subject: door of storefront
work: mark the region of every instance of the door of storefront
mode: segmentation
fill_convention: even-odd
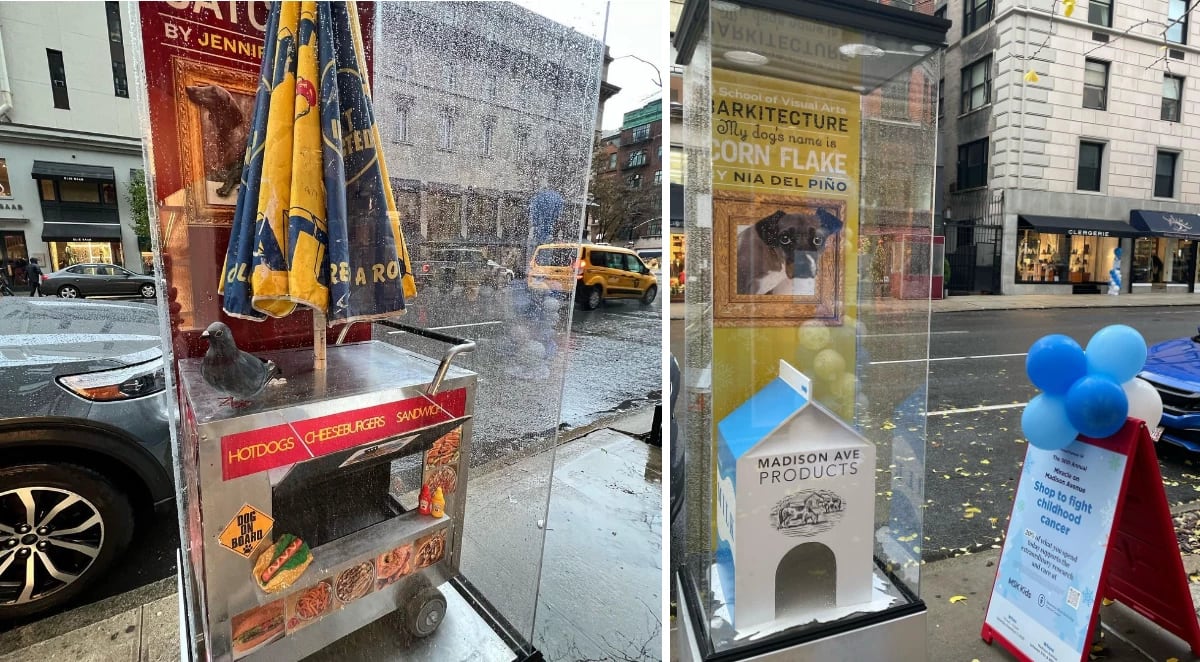
[[[1144,210],[1133,210],[1130,214],[1130,224],[1147,235],[1135,241],[1130,291],[1148,291],[1196,292],[1198,243],[1200,243],[1200,215],[1183,213],[1172,213]]]
[[[10,231],[0,232],[0,264],[4,273],[4,277],[11,283],[15,285],[27,285],[24,274],[28,256],[28,251],[24,233],[20,231],[8,232]]]

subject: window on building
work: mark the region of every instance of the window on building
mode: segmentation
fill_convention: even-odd
[[[1077,189],[1083,191],[1101,191],[1101,183],[1104,143],[1085,141],[1081,141],[1079,151],[1079,158],[1077,172]]]
[[[0,198],[11,198],[13,195],[10,183],[10,177],[5,158],[0,158]]]
[[[960,113],[966,113],[982,107],[990,101],[990,80],[991,56],[987,56],[962,69],[962,91]]]
[[[453,147],[453,119],[449,110],[445,110],[439,119],[439,149],[446,150],[451,150]]]
[[[947,15],[947,6],[943,6],[935,10],[934,15],[935,17],[945,19]]]
[[[527,158],[528,154],[528,143],[529,127],[522,126],[518,128],[515,135],[514,156],[516,160],[523,160]]]
[[[1109,64],[1102,61],[1086,59],[1083,98],[1083,107],[1102,110],[1106,109],[1107,91]]]
[[[963,35],[973,32],[983,26],[991,20],[992,10],[992,0],[964,0],[963,31]]]
[[[1165,36],[1167,41],[1178,44],[1187,44],[1188,22],[1188,10],[1189,0],[1168,0],[1168,26]]]
[[[120,10],[120,3],[109,1],[105,3],[109,37],[109,43],[114,85],[114,92],[117,97],[129,98],[128,82],[127,78]]]
[[[988,157],[989,139],[986,138],[959,146],[958,150],[957,173],[957,189],[961,190],[982,187],[987,185]]]
[[[944,91],[945,83],[944,79],[939,79],[937,95],[937,118],[940,119],[944,117],[944,106],[945,96]]]
[[[60,180],[58,184],[59,193],[61,201],[67,203],[82,203],[97,204],[101,202],[100,189],[96,182],[83,182],[64,180]]]
[[[491,156],[493,152],[493,142],[495,122],[495,118],[486,118],[483,125],[481,148],[481,153],[485,156]]]
[[[627,163],[627,167],[638,167],[646,164],[646,154],[645,150],[637,150],[629,154]]]
[[[1178,153],[1161,150],[1157,152],[1154,190],[1153,197],[1168,198],[1175,198],[1175,188],[1176,168],[1178,157]]]
[[[392,126],[394,141],[398,143],[409,143],[408,130],[409,109],[406,107],[400,107],[395,114]]]
[[[57,197],[53,180],[44,179],[39,181],[39,187],[40,199],[44,201],[56,201]]]
[[[492,74],[487,77],[485,86],[486,96],[487,99],[494,99],[497,97],[498,89],[498,79],[496,75]]]
[[[63,56],[61,51],[46,49],[53,99],[55,108],[64,109],[70,108]]]
[[[1175,122],[1179,122],[1181,117],[1181,101],[1184,79],[1181,77],[1169,75],[1164,75],[1163,83],[1162,104],[1160,118],[1164,120]]]
[[[895,120],[908,120],[908,105],[911,80],[903,74],[885,84],[882,91],[882,106],[881,111],[883,118]]]
[[[630,188],[636,189],[641,187],[642,179],[642,174],[634,174],[630,175],[627,181]]]
[[[654,173],[654,186],[660,186],[662,181],[662,174],[661,170]]]
[[[649,140],[650,136],[650,125],[638,126],[633,130],[632,139],[635,142]]]
[[[612,170],[617,168],[618,154],[614,152],[609,155],[608,170]]]
[[[1112,27],[1112,0],[1089,0],[1088,7],[1088,22],[1092,24],[1107,27]]]

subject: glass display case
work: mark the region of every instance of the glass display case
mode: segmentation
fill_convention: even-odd
[[[688,0],[674,40],[684,66],[685,221],[688,273],[685,309],[684,388],[687,514],[684,562],[675,575],[681,613],[676,647],[682,660],[924,659],[926,626],[920,584],[930,290],[944,267],[933,263],[931,188],[935,166],[937,81],[948,22],[920,12],[866,1],[714,2]]]
[[[573,291],[557,296],[527,290],[523,276],[537,245],[580,241],[604,52],[604,4],[529,3],[142,3],[134,11],[137,90],[148,151],[154,262],[165,343],[172,360],[168,390],[180,415],[172,427],[181,536],[181,610],[184,657],[199,660],[391,659],[541,660],[532,642],[554,452],[568,348]]]

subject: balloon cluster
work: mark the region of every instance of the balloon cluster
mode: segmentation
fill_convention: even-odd
[[[1112,325],[1102,329],[1092,336],[1085,351],[1071,338],[1060,334],[1048,335],[1035,342],[1027,355],[1026,369],[1031,381],[1043,392],[1031,400],[1022,415],[1022,429],[1029,442],[1038,448],[1056,450],[1066,447],[1080,434],[1094,438],[1108,437],[1118,431],[1128,417],[1142,419],[1151,427],[1159,425],[1163,410],[1161,398],[1152,385],[1136,377],[1148,357],[1145,339],[1133,328],[1123,325]]]

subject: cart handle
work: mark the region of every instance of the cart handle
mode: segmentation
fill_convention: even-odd
[[[434,378],[426,389],[425,396],[432,396],[436,394],[453,360],[457,355],[474,351],[477,346],[475,341],[456,337],[434,331],[389,320],[380,320],[378,324],[426,338],[451,345],[443,355]]]

